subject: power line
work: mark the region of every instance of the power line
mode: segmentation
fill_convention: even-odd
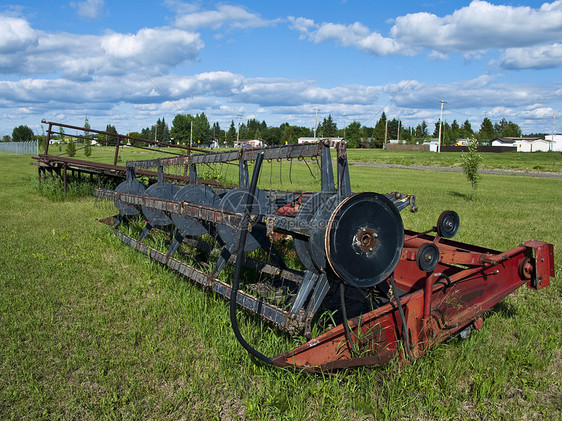
[[[416,78],[419,73],[418,71],[402,88],[401,88],[394,93],[389,99],[376,114],[372,116],[369,120],[364,123],[364,127],[380,114],[389,103],[399,94],[405,89],[407,88],[412,81]]]

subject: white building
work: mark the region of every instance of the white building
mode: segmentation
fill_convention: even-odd
[[[562,152],[562,135],[556,134],[558,135],[549,135],[545,136],[545,139],[553,142],[552,145],[552,149],[550,150],[555,151]]]
[[[503,137],[492,140],[491,146],[512,146],[516,147],[518,152],[540,152],[538,151],[546,152],[550,151],[552,146],[552,141],[536,137],[527,137],[529,138],[521,137]]]

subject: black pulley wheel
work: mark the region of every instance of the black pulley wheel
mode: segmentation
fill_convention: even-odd
[[[437,226],[437,232],[441,237],[446,238],[451,238],[455,236],[458,231],[460,224],[460,219],[458,215],[455,211],[447,210],[441,213],[438,219]]]
[[[249,191],[240,189],[235,189],[229,191],[224,195],[219,204],[219,208],[222,210],[244,214],[246,205],[248,199]],[[256,189],[255,197],[253,199],[253,205],[251,211],[252,214],[270,214],[269,200],[266,194],[263,190]],[[217,229],[221,238],[226,245],[233,247],[238,247],[238,229],[222,224],[218,224]],[[248,232],[245,247],[245,251],[251,251],[260,247],[259,243],[251,232]]]
[[[404,228],[399,212],[390,200],[381,194],[366,192],[352,195],[343,200],[333,212],[329,221],[325,238],[326,257],[334,273],[345,282],[360,288],[366,288],[374,286],[386,279],[393,271],[400,259],[404,241]]]
[[[213,207],[218,207],[219,200],[212,189],[209,186],[189,184],[181,188],[175,195],[173,200],[179,202],[188,202],[192,204]],[[208,231],[197,219],[183,215],[173,215],[172,216],[173,223],[183,236],[199,236],[204,234]]]
[[[147,188],[144,193],[144,196],[166,200],[172,200],[179,188],[177,185],[169,183],[155,183]],[[153,226],[163,226],[171,224],[172,220],[164,211],[142,205],[142,210],[143,214],[148,222]]]
[[[129,194],[143,196],[146,188],[143,184],[135,179],[131,180],[128,180],[121,183],[117,186],[115,190],[116,192]],[[119,211],[120,215],[125,216],[132,216],[138,214],[139,210],[134,206],[118,200],[116,199],[114,203],[116,207]]]
[[[419,247],[416,253],[416,262],[419,269],[426,272],[433,272],[439,262],[439,249],[435,244],[431,243],[427,243]]]

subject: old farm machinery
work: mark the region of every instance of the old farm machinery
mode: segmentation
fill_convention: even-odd
[[[315,143],[183,155],[145,160],[131,160],[126,162],[126,179],[113,190],[97,189],[94,196],[114,202],[119,214],[100,220],[110,226],[121,241],[185,277],[230,300],[230,316],[234,333],[243,347],[260,360],[281,367],[293,367],[310,371],[323,371],[384,363],[396,357],[411,359],[421,356],[430,346],[467,329],[481,327],[484,313],[523,284],[536,290],[547,286],[554,275],[553,245],[537,241],[528,241],[504,252],[452,241],[461,223],[455,211],[444,211],[437,219],[435,226],[424,232],[405,231],[400,213],[404,208],[416,212],[415,197],[400,193],[352,192],[345,143],[337,144],[335,164],[332,160],[329,144],[319,141]],[[282,330],[302,333],[309,341],[296,348],[272,357],[265,356],[246,341],[238,328],[236,308],[243,308]],[[283,164],[317,166],[320,188],[317,192],[268,190],[257,188],[263,167]],[[205,184],[200,177],[206,167],[223,165],[236,169],[238,184],[234,187]],[[332,322],[319,335],[313,336],[322,314],[330,314]],[[176,184],[178,180],[169,177],[172,168],[183,168],[187,182]],[[156,182],[147,187],[136,178],[147,171],[155,175]],[[292,252],[299,261],[287,261]]]

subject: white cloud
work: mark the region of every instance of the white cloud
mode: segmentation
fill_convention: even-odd
[[[80,16],[93,19],[98,17],[101,15],[104,5],[104,0],[87,0],[79,2],[70,2],[71,7],[75,8]]]
[[[499,60],[500,66],[506,69],[538,69],[562,67],[562,44],[558,43],[553,43],[555,44],[521,48],[510,48],[505,51]]]
[[[390,38],[386,38],[376,32],[372,32],[365,26],[358,22],[348,25],[329,23],[316,24],[311,19],[288,17],[291,24],[291,28],[300,32],[302,38],[307,39],[315,43],[319,43],[327,41],[333,41],[343,46],[351,46],[376,55],[383,55],[396,54],[401,52],[408,53],[404,47],[397,42]]]
[[[36,45],[37,41],[37,34],[24,19],[0,15],[0,28],[3,28],[0,32],[0,54],[4,55],[16,53]],[[0,60],[4,60],[1,56]]]
[[[187,12],[180,12],[175,21],[176,26],[190,30],[202,28],[207,28],[218,29],[222,27],[241,29],[269,26],[275,23],[275,21],[269,21],[262,18],[257,14],[252,13],[241,7],[222,4],[215,10],[194,10],[192,6]]]
[[[554,101],[562,100],[562,94],[549,87],[536,84],[510,84],[494,83],[494,79],[488,76],[482,76],[472,80],[454,82],[446,84],[413,83],[395,97],[394,102],[399,107],[429,109],[433,107],[437,108],[439,100],[444,99],[447,103],[446,108],[450,110],[475,109],[482,109],[485,103],[485,109],[491,110],[493,116],[497,111],[504,116],[515,115],[515,110],[521,110],[527,107],[536,106]],[[506,104],[510,104],[510,109],[506,109]]]
[[[539,7],[495,5],[485,1],[476,0],[450,14],[442,17],[426,12],[413,13],[397,17],[390,29],[390,36],[385,36],[378,32],[372,31],[360,22],[346,25],[335,23],[316,23],[312,20],[301,17],[289,17],[290,27],[300,33],[302,38],[315,43],[331,41],[344,46],[354,47],[377,56],[382,56],[391,54],[408,55],[418,54],[424,50],[431,50],[429,59],[443,59],[448,53],[465,52],[465,59],[477,59],[483,57],[483,52],[488,49],[520,48],[559,41],[562,37],[562,0],[546,3]]]
[[[87,80],[96,75],[124,75],[132,71],[150,74],[162,74],[181,63],[195,61],[203,47],[199,34],[181,29],[166,27],[144,28],[133,34],[111,32],[101,35],[81,35],[58,32],[54,33],[33,30],[25,20],[0,16],[0,23],[5,29],[0,36],[0,73],[28,75],[35,74],[53,74],[61,71],[66,77],[75,80]]]
[[[395,23],[391,30],[392,36],[398,41],[413,47],[428,48],[443,52],[449,52],[468,51],[491,48],[501,48],[527,46],[560,39],[562,35],[562,1],[557,1],[543,4],[540,8],[536,9],[525,6],[518,7],[492,4],[485,1],[474,0],[471,4],[458,10],[449,15],[442,17],[427,13],[420,13],[410,14],[396,18]]]

